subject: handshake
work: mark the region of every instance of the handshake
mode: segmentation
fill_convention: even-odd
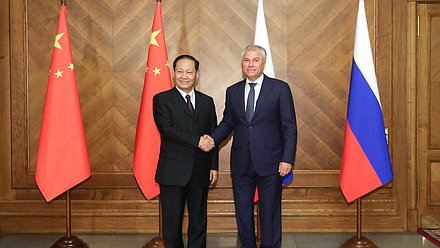
[[[213,139],[213,138],[206,134],[200,137],[200,138],[198,147],[205,152],[209,152],[214,146],[215,148],[215,143]]]

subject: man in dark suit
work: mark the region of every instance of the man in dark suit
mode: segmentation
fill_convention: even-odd
[[[160,198],[163,216],[163,234],[166,248],[183,248],[182,229],[182,224],[185,202],[187,202],[189,215],[188,238],[188,247],[201,248],[206,247],[207,213],[207,196],[209,184],[214,184],[218,176],[218,151],[214,149],[207,153],[200,150],[199,146],[210,146],[209,141],[201,136],[214,130],[217,124],[214,102],[212,98],[194,89],[194,86],[199,74],[199,63],[192,55],[181,55],[173,61],[173,79],[175,87],[170,90],[157,94],[153,99],[153,113],[156,124],[161,136],[161,149],[155,179],[160,184]]]
[[[254,196],[255,188],[258,187],[261,228],[261,247],[281,247],[281,201],[282,177],[291,171],[296,152],[297,136],[296,120],[294,106],[291,91],[287,83],[264,75],[263,70],[265,65],[266,53],[263,47],[251,45],[243,49],[242,60],[242,71],[247,78],[229,87],[226,92],[226,101],[222,121],[211,136],[215,144],[219,144],[233,131],[233,141],[230,160],[233,191],[238,228],[242,246],[248,248],[256,248],[256,241],[254,227]]]

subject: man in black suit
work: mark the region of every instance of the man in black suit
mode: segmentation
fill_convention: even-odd
[[[218,175],[218,150],[214,149],[206,153],[199,149],[200,146],[207,146],[211,148],[208,140],[202,136],[213,131],[217,124],[214,102],[212,98],[194,89],[194,86],[199,75],[199,63],[192,55],[181,55],[173,61],[173,79],[175,87],[170,90],[155,95],[153,99],[153,111],[154,119],[161,136],[161,149],[155,179],[160,186],[160,198],[163,216],[163,234],[166,248],[183,248],[182,229],[182,224],[185,202],[187,202],[189,215],[188,236],[188,247],[201,248],[206,247],[207,213],[207,199],[208,187],[216,182]]]
[[[226,92],[226,102],[222,121],[211,136],[215,144],[219,144],[233,131],[233,141],[230,160],[233,191],[238,228],[242,246],[248,248],[256,248],[253,213],[254,209],[254,196],[255,188],[258,187],[261,227],[261,247],[281,247],[281,201],[282,177],[290,172],[294,163],[297,140],[297,133],[295,111],[291,91],[288,84],[278,79],[270,78],[262,73],[265,65],[266,55],[264,48],[254,45],[249,45],[242,52],[242,69],[245,79],[229,87]]]

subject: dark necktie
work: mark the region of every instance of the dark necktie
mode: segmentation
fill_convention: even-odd
[[[186,95],[187,105],[192,116],[193,114],[194,116],[194,111],[195,111],[193,106],[191,102],[191,97],[190,95]]]
[[[248,94],[247,104],[246,109],[246,116],[249,123],[251,122],[253,114],[254,114],[254,105],[255,95],[255,91],[254,86],[255,88],[256,83],[249,83],[250,89],[250,90]]]

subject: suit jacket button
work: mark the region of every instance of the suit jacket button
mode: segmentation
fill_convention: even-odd
[[[254,127],[250,126],[249,125],[249,129],[252,129]]]

